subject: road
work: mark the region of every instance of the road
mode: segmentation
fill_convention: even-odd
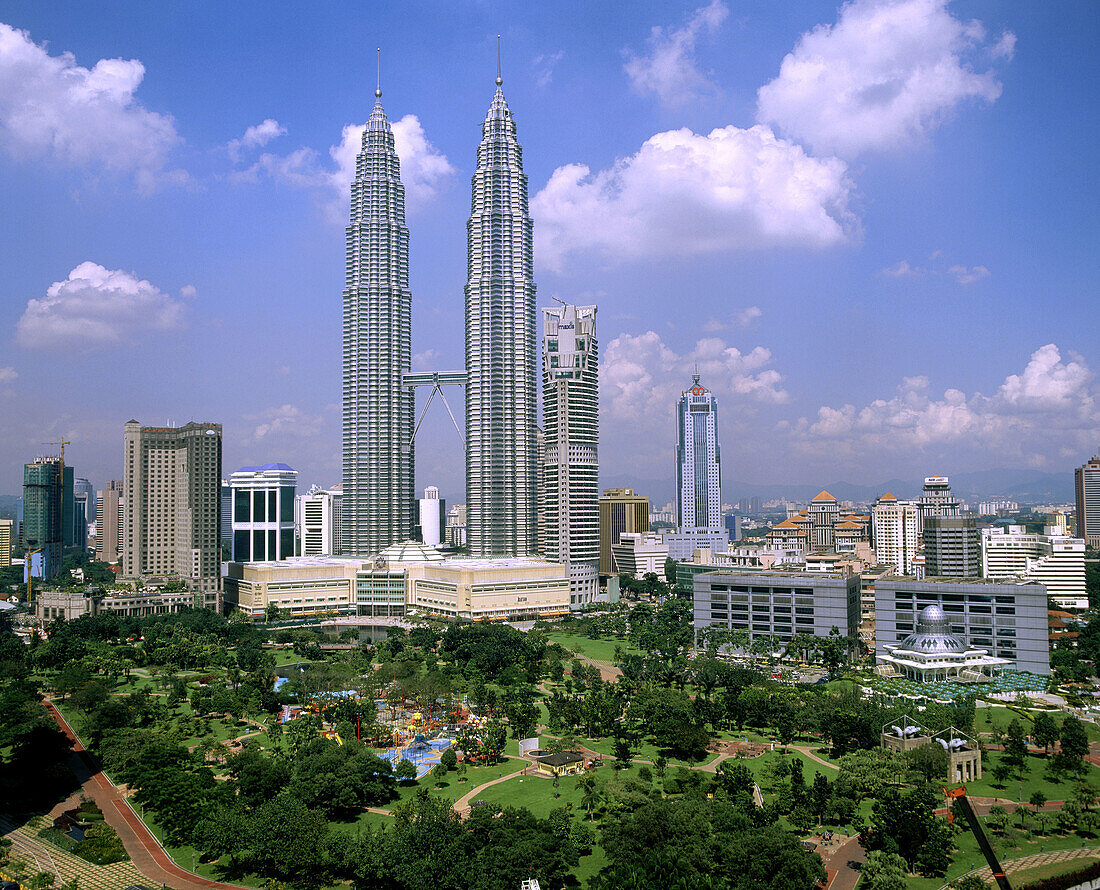
[[[74,730],[51,702],[46,702],[45,706],[60,728],[73,741],[72,767],[87,796],[95,801],[103,813],[105,819],[118,834],[134,866],[151,882],[178,890],[238,890],[241,885],[223,883],[189,872],[176,864],[130,806],[117,787],[110,782],[102,771],[95,757],[84,748]]]

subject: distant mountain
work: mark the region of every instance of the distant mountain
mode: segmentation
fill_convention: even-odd
[[[953,492],[967,502],[999,498],[1012,499],[1022,504],[1071,503],[1074,497],[1072,472],[1048,473],[1035,470],[1001,468],[949,475]],[[824,489],[839,499],[868,503],[888,491],[903,499],[917,496],[922,489],[924,477],[903,480],[895,478],[873,485],[837,481],[821,484],[761,484],[738,481],[723,482],[723,500],[728,504],[744,498],[758,496],[766,500],[785,497],[789,500],[806,502]],[[632,488],[649,498],[652,507],[659,507],[675,498],[675,479],[652,480],[640,479],[621,474],[600,479],[601,488],[622,487]]]
[[[17,514],[17,508],[18,496],[12,495],[0,495],[0,519],[15,519]]]

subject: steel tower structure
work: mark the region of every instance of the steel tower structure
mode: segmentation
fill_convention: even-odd
[[[343,292],[343,552],[366,556],[412,536],[414,507],[413,474],[413,393],[402,381],[411,363],[411,294],[408,284],[408,231],[405,221],[405,197],[391,125],[383,111],[380,87],[363,136],[351,190],[350,221],[346,231],[346,286]]]
[[[516,127],[503,93],[498,60],[497,88],[485,119],[472,182],[472,207],[468,225],[468,278],[465,291],[466,421],[466,494],[468,547],[474,556],[523,556],[537,552],[537,374],[535,288],[533,277],[533,226],[528,210],[528,181],[522,166],[522,150],[516,138]]]

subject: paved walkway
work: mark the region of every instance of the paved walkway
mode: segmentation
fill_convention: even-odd
[[[818,847],[818,852],[829,874],[827,890],[855,890],[861,874],[860,870],[866,858],[866,851],[861,847],[858,835],[850,838],[833,849]]]
[[[574,652],[574,657],[581,662],[596,667],[600,670],[602,679],[606,682],[616,682],[622,675],[622,670],[616,666],[600,661],[591,658],[579,652]]]
[[[13,857],[22,858],[34,866],[34,871],[46,871],[55,874],[57,884],[67,883],[77,878],[81,887],[90,890],[119,890],[146,882],[147,878],[141,874],[130,860],[101,866],[91,863],[45,842],[36,836],[38,831],[53,823],[48,817],[37,817],[24,826],[16,827],[6,820],[0,820],[0,832],[12,842],[11,852]]]
[[[95,801],[103,813],[105,819],[117,832],[134,866],[144,877],[144,881],[178,890],[234,890],[240,886],[218,882],[187,871],[176,864],[126,801],[119,789],[109,781],[92,755],[86,751],[73,729],[52,703],[46,701],[45,706],[65,734],[72,740],[74,748],[71,765],[87,796]]]
[[[787,747],[798,752],[807,758],[830,769],[839,771],[839,766],[826,760],[815,754],[810,746],[805,746],[789,745]]]
[[[1087,858],[1100,858],[1100,848],[1094,848],[1075,849],[1056,851],[1030,855],[1001,862],[1007,876],[1015,872],[1049,864]],[[992,880],[991,868],[987,866],[968,873],[974,875],[987,882]],[[940,890],[948,890],[949,884],[945,884]]]
[[[467,815],[471,809],[471,801],[475,799],[481,792],[490,787],[510,780],[517,777],[524,775],[526,767],[511,773],[481,784],[475,787],[454,802],[452,806],[455,811],[461,815]]]

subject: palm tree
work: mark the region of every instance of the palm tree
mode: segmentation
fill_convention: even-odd
[[[591,775],[584,775],[578,781],[578,785],[582,790],[581,804],[587,811],[589,820],[592,819],[593,810],[598,803],[600,798],[596,783],[595,777]]]

